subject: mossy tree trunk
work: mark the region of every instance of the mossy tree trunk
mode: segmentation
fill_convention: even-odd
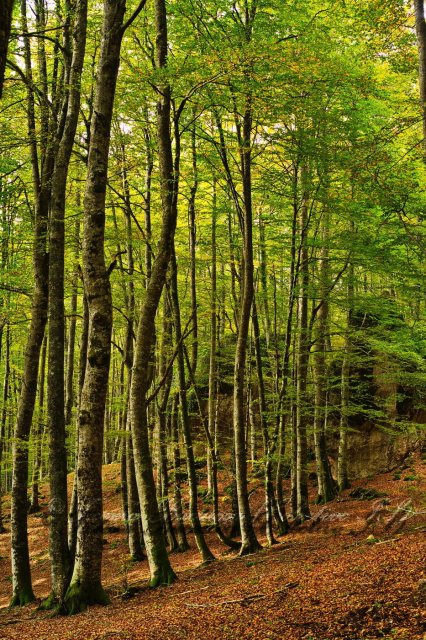
[[[2,96],[5,73],[9,41],[12,21],[12,17],[14,4],[14,0],[3,0],[0,4],[0,82],[0,100]]]
[[[97,73],[94,104],[90,130],[90,141],[84,202],[83,265],[83,278],[89,315],[87,358],[79,414],[77,477],[78,526],[76,551],[72,579],[66,594],[64,605],[67,613],[75,613],[94,603],[104,604],[109,601],[101,583],[102,542],[103,524],[101,467],[102,463],[104,418],[111,350],[112,306],[109,272],[105,265],[104,246],[105,222],[105,203],[112,115],[120,57],[121,44],[124,31],[125,0],[119,0],[113,3],[105,0],[102,30],[102,41]]]
[[[48,289],[48,255],[46,251],[47,225],[50,202],[50,183],[53,166],[52,147],[49,135],[49,117],[42,105],[40,134],[42,151],[40,159],[37,144],[35,117],[35,99],[32,84],[32,65],[30,44],[28,35],[26,0],[21,1],[21,17],[24,45],[25,72],[28,81],[27,94],[27,112],[31,159],[35,197],[34,240],[33,248],[34,284],[31,312],[31,320],[25,353],[24,370],[18,406],[12,453],[13,466],[12,477],[11,522],[12,588],[13,592],[11,606],[22,605],[34,599],[31,580],[27,531],[27,519],[28,499],[27,494],[28,472],[28,443],[36,397],[39,360],[47,319]],[[43,63],[42,52],[38,58]]]
[[[420,104],[423,129],[423,138],[424,160],[426,163],[426,26],[424,0],[414,0],[415,22],[418,49],[419,71],[419,82]]]
[[[51,594],[48,602],[49,606],[62,603],[70,578],[70,557],[68,545],[67,530],[68,501],[67,496],[67,463],[65,417],[65,325],[64,302],[65,246],[65,213],[68,170],[79,117],[81,89],[81,78],[85,53],[87,21],[87,0],[77,0],[72,19],[72,58],[70,68],[67,74],[70,89],[65,91],[63,110],[66,114],[64,123],[59,132],[60,139],[57,144],[51,188],[51,204],[49,233],[49,275],[48,338],[47,419],[49,440],[50,524],[49,549],[51,562]]]

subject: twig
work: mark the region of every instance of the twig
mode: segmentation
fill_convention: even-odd
[[[392,538],[394,539],[390,539],[378,542],[374,545],[377,546],[383,544],[389,543],[397,541],[399,541],[403,538]]]
[[[206,608],[226,605],[231,604],[240,604],[256,600],[264,599],[284,592],[289,589],[297,587],[300,584],[297,582],[290,582],[280,589],[274,591],[270,594],[259,594],[261,593],[246,596],[242,598],[222,601],[219,602],[202,604],[185,603],[186,606],[196,608]]]

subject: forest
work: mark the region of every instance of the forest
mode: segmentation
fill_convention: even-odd
[[[376,638],[425,639],[426,623],[426,18],[422,0],[0,0],[0,608],[0,638],[90,640],[279,638],[315,640]]]

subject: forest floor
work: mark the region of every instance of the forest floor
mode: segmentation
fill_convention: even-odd
[[[72,618],[50,617],[33,605],[9,611],[7,606],[11,593],[9,534],[0,535],[0,639],[41,640],[53,639],[68,640],[233,640],[275,639],[286,640],[355,640],[380,638],[404,640],[426,639],[426,458],[415,457],[395,471],[355,483],[330,505],[312,507],[313,519],[279,539],[279,544],[247,557],[239,558],[225,549],[212,532],[206,535],[218,561],[206,566],[199,566],[199,557],[191,537],[191,550],[184,554],[174,554],[171,560],[179,578],[173,586],[150,590],[147,586],[148,562],[129,563],[125,533],[121,518],[118,465],[104,466],[105,510],[103,580],[111,598],[111,606],[93,608]],[[49,593],[47,494],[44,490],[42,513],[28,517],[34,590],[40,599]],[[251,502],[261,540],[265,545],[262,511],[262,480],[252,480]],[[349,495],[354,488],[367,488],[382,494],[372,499],[357,499]],[[135,588],[135,596],[127,600],[123,597],[129,586]],[[200,508],[207,515],[211,507],[200,502]],[[6,496],[4,507],[6,513],[9,501]]]

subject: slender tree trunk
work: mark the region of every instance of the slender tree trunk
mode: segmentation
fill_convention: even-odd
[[[315,402],[314,433],[318,483],[318,493],[317,502],[325,503],[333,499],[336,495],[335,484],[331,472],[330,464],[328,458],[326,442],[327,410],[327,349],[329,330],[329,303],[328,299],[330,282],[329,265],[329,213],[325,210],[323,214],[322,246],[321,251],[319,269],[319,307],[316,319],[317,324],[316,331],[314,362],[315,390]]]
[[[158,459],[159,481],[157,484],[166,535],[169,547],[169,553],[178,550],[178,543],[174,532],[170,509],[169,498],[169,478],[167,462],[167,423],[168,419],[167,412],[172,380],[172,369],[168,372],[168,359],[171,355],[170,350],[172,343],[172,322],[170,306],[168,296],[163,296],[163,325],[159,364],[158,371],[160,380],[165,381],[159,394],[160,398],[158,404]]]
[[[9,41],[11,28],[14,0],[3,0],[0,4],[0,82],[0,100],[2,96],[6,64]]]
[[[122,446],[120,462],[121,495],[122,501],[122,507],[123,519],[127,535],[129,535],[129,516],[128,499],[127,476],[127,463],[126,459],[127,455],[127,442],[125,436],[122,439]]]
[[[189,225],[190,270],[191,309],[192,317],[192,330],[191,368],[194,375],[196,374],[198,351],[198,322],[197,299],[196,274],[196,244],[197,240],[196,217],[196,197],[198,185],[197,157],[195,123],[191,132],[191,143],[193,176],[193,183],[191,189],[188,207]]]
[[[49,251],[48,376],[47,412],[49,441],[50,517],[50,528],[49,547],[51,562],[51,595],[44,605],[48,607],[62,603],[70,578],[70,559],[67,534],[67,463],[65,417],[65,374],[64,369],[65,349],[64,282],[65,254],[65,217],[66,193],[68,170],[79,116],[81,76],[85,54],[87,15],[87,0],[78,0],[75,7],[75,15],[72,35],[73,51],[69,79],[70,92],[66,99],[67,104],[66,115],[62,136],[59,142],[55,158],[55,165],[52,178]]]
[[[34,285],[29,333],[26,347],[23,378],[18,406],[12,453],[13,464],[12,479],[11,527],[12,585],[13,592],[11,606],[23,605],[34,599],[31,581],[27,532],[27,517],[28,501],[27,494],[28,472],[28,443],[36,396],[39,359],[47,318],[48,286],[48,256],[46,252],[47,225],[50,195],[49,184],[51,176],[51,156],[44,157],[42,173],[40,175],[36,142],[35,109],[32,87],[28,87],[28,123],[32,164],[34,189],[36,194],[35,207],[33,256],[34,272]],[[26,74],[32,85],[31,57],[26,17],[26,1],[22,0],[21,8]]]
[[[189,421],[186,388],[184,346],[182,340],[182,334],[179,301],[178,294],[177,271],[177,264],[174,252],[171,261],[171,293],[175,333],[175,339],[178,351],[177,361],[178,369],[180,404],[182,423],[182,428],[187,460],[191,523],[198,548],[203,562],[210,562],[215,559],[208,547],[204,537],[198,511],[198,503],[197,484],[192,436]]]
[[[265,388],[263,373],[261,348],[260,341],[260,332],[256,301],[253,299],[253,309],[252,318],[254,337],[256,356],[256,363],[258,387],[259,399],[259,415],[263,444],[265,462],[264,469],[265,499],[266,525],[266,534],[269,546],[277,543],[273,533],[273,516],[272,507],[274,490],[273,486],[272,471],[272,464],[270,448],[270,440],[268,427]]]
[[[176,515],[176,524],[178,544],[178,551],[183,552],[189,549],[189,545],[187,540],[184,523],[184,519],[180,483],[180,474],[179,476],[181,462],[179,444],[178,416],[179,398],[179,394],[177,393],[173,397],[171,412],[171,435],[173,446],[174,485],[174,500]]]
[[[243,172],[243,199],[244,203],[243,220],[243,267],[242,294],[234,368],[234,412],[233,419],[237,493],[241,534],[241,544],[240,555],[252,553],[261,548],[254,531],[248,496],[247,479],[247,447],[245,433],[245,402],[244,395],[247,349],[247,341],[249,333],[251,310],[254,294],[253,267],[252,212],[251,155],[252,110],[250,96],[247,96],[243,124],[243,135],[241,157]]]
[[[3,453],[5,448],[4,444],[6,440],[7,415],[10,389],[10,328],[8,323],[6,329],[6,346],[4,358],[4,376],[2,398],[2,407],[0,429],[0,533],[6,532],[3,522],[2,500],[3,494],[2,469]]]
[[[130,555],[134,561],[140,561],[144,559],[144,555],[142,547],[142,542],[140,534],[140,523],[141,517],[140,508],[136,478],[133,451],[133,446],[131,434],[131,428],[128,422],[126,430],[128,434],[125,459],[126,459],[127,496],[128,514],[128,538]],[[128,421],[130,417],[128,414]]]
[[[112,305],[109,272],[105,266],[104,245],[105,219],[105,201],[112,115],[120,57],[125,7],[125,0],[118,0],[114,3],[105,0],[101,50],[98,66],[88,161],[88,168],[84,203],[83,278],[89,313],[89,325],[87,359],[79,415],[79,431],[77,473],[78,517],[77,543],[73,574],[65,599],[65,607],[69,613],[75,613],[94,603],[104,604],[108,602],[108,598],[101,585],[102,537],[103,530],[101,465],[102,461],[104,418],[110,360],[112,323]]]
[[[275,441],[279,444],[279,451],[276,476],[277,480],[277,503],[282,522],[282,533],[287,532],[289,528],[287,518],[283,494],[282,477],[282,472],[286,442],[286,424],[291,423],[291,452],[295,451],[295,443],[291,409],[292,403],[287,400],[288,388],[291,383],[291,350],[293,338],[293,320],[296,295],[296,283],[298,276],[299,265],[296,255],[298,209],[298,196],[297,192],[298,180],[297,165],[294,169],[293,192],[293,206],[291,248],[290,281],[285,336],[285,341],[282,365],[282,379],[279,393]],[[292,503],[295,495],[292,490]],[[292,482],[296,475],[292,473]],[[295,508],[291,514],[295,517]]]
[[[71,500],[68,518],[68,546],[70,551],[71,565],[73,565],[74,561],[77,542],[77,506],[78,502],[77,489],[77,470],[78,452],[79,430],[79,420],[77,420],[76,445],[77,452],[75,462],[75,469]],[[89,313],[87,300],[85,292],[83,287],[83,315],[80,347],[79,368],[78,391],[77,417],[80,413],[81,399],[84,381],[86,365],[88,342],[89,320]]]
[[[152,258],[153,260],[151,241],[152,243],[151,216],[151,188],[153,168],[154,164],[153,162],[152,145],[148,119],[148,110],[146,110],[147,125],[144,132],[146,160],[145,181],[144,212],[145,222],[145,237],[146,241],[145,254],[145,287],[147,287],[151,275],[152,267]]]
[[[351,364],[352,342],[351,330],[352,326],[353,303],[354,293],[354,270],[353,263],[350,261],[348,271],[347,298],[348,304],[347,321],[347,325],[345,341],[345,348],[342,366],[341,377],[341,411],[339,435],[338,463],[337,470],[337,479],[339,491],[347,489],[350,485],[348,477],[348,462],[347,457],[349,417],[350,389],[350,376]]]
[[[65,392],[65,425],[68,426],[71,424],[72,416],[72,412],[75,400],[74,395],[74,367],[75,343],[77,320],[78,283],[79,276],[77,267],[79,247],[80,229],[79,219],[75,225],[75,232],[74,236],[75,246],[75,255],[76,267],[72,289],[71,304],[71,314],[68,337],[68,346],[66,371]],[[79,196],[77,203],[79,206]]]
[[[424,0],[414,0],[415,20],[418,50],[419,68],[419,82],[420,104],[423,128],[423,141],[424,159],[426,163],[426,26]]]
[[[32,478],[31,495],[30,502],[29,513],[35,513],[40,511],[39,498],[39,484],[41,472],[42,460],[42,452],[43,438],[45,426],[45,382],[46,366],[47,344],[47,336],[45,336],[43,341],[39,377],[39,387],[38,392],[39,396],[38,409],[36,424],[33,428],[34,456]]]
[[[158,112],[158,134],[162,208],[163,218],[160,238],[144,301],[141,308],[135,347],[130,398],[132,433],[136,473],[141,511],[145,545],[151,574],[151,585],[168,584],[174,581],[175,575],[171,567],[167,554],[162,521],[158,506],[149,441],[147,393],[151,382],[151,367],[155,334],[155,319],[164,285],[173,246],[177,215],[177,167],[173,167],[173,158],[170,129],[171,95],[170,86],[166,84],[159,89]],[[166,8],[164,0],[155,0],[155,14],[157,38],[156,63],[159,70],[167,66],[167,49],[168,45]]]
[[[160,406],[158,415],[159,425],[159,441],[158,445],[159,455],[159,461],[158,466],[160,478],[158,483],[159,493],[161,500],[161,508],[165,529],[166,537],[170,553],[178,550],[178,542],[174,532],[170,509],[169,496],[169,477],[167,465],[167,455],[166,424],[167,418],[166,411]]]
[[[296,390],[297,399],[296,414],[296,483],[297,505],[297,522],[301,522],[310,517],[307,476],[308,476],[307,463],[307,427],[309,422],[307,396],[307,383],[310,345],[309,340],[308,315],[309,285],[309,257],[307,241],[308,225],[308,196],[306,184],[302,184],[302,203],[300,209],[300,220],[299,224],[300,236],[300,270],[299,293],[299,327],[297,345],[297,367]],[[308,176],[304,175],[305,181]]]

